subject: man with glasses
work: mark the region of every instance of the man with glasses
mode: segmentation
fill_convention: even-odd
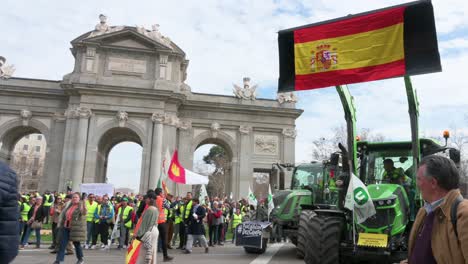
[[[95,224],[94,213],[96,210],[98,205],[95,201],[95,195],[91,193],[88,196],[88,198],[85,203],[87,211],[86,221],[87,233],[87,237],[85,245],[85,249],[94,249],[97,247],[94,245],[90,246],[90,242],[92,239],[95,232]]]

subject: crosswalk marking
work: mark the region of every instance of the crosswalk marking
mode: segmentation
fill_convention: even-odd
[[[269,247],[267,247],[267,249],[265,253],[260,255],[249,264],[266,264],[270,262],[270,261],[273,257],[281,248],[284,244],[285,243],[275,243],[277,244],[273,244]]]

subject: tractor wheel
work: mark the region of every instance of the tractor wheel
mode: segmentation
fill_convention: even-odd
[[[307,228],[306,242],[307,248],[304,259],[306,264],[338,264],[340,260],[339,251],[340,253],[340,235],[341,237],[343,223],[341,218],[337,217],[316,215],[310,218]]]
[[[302,210],[299,221],[299,225],[297,234],[296,255],[299,259],[303,259],[305,255],[305,252],[304,252],[307,247],[307,239],[306,239],[309,220],[317,214],[311,210]]]

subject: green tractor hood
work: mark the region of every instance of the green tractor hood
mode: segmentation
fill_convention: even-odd
[[[401,185],[395,184],[372,184],[367,186],[371,198],[374,204],[377,214],[369,218],[361,224],[357,224],[366,232],[375,233],[387,233],[392,236],[403,233],[408,222],[409,202],[405,189]]]

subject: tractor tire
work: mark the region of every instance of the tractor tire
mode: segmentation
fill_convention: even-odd
[[[302,259],[304,259],[305,254],[305,250],[307,247],[307,237],[306,239],[307,234],[308,224],[311,218],[316,216],[316,213],[311,210],[302,210],[299,221],[299,225],[297,235],[296,254],[297,258]]]
[[[316,215],[310,218],[307,227],[306,244],[307,246],[304,259],[306,264],[340,264],[340,237],[342,232],[343,222],[342,218],[337,217]]]

